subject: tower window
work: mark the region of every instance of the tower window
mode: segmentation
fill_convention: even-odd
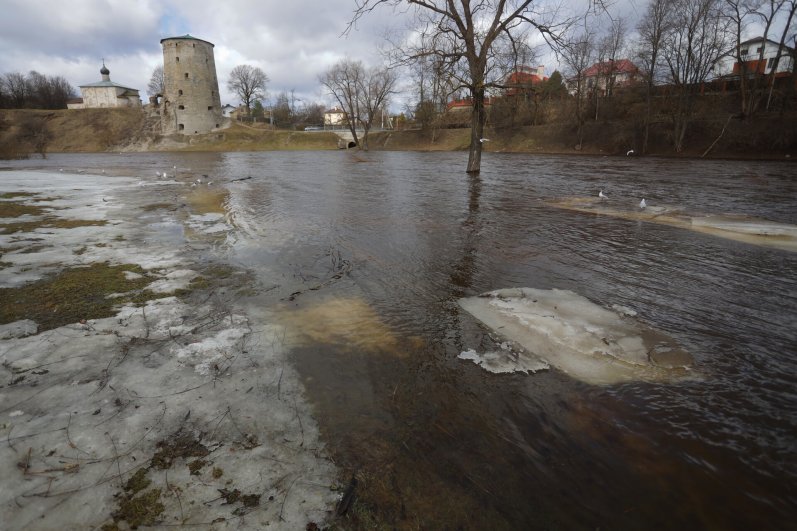
[[[178,124],[178,129],[180,130],[184,130],[184,124]]]
[[[179,105],[178,108],[179,110],[183,110],[185,109],[184,105]]]
[[[209,110],[213,110],[213,106],[208,106],[207,109]]]
[[[179,89],[178,91],[178,95],[183,95],[183,93],[182,89]]]
[[[192,42],[192,47],[196,48],[195,47],[195,44],[193,43]]]
[[[176,57],[176,62],[179,62],[179,57]]]
[[[184,78],[187,79],[189,78],[189,74],[187,72],[184,74]]]

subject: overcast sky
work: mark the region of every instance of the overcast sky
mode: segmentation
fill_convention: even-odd
[[[318,84],[318,76],[339,59],[348,57],[372,64],[380,61],[378,49],[388,28],[406,27],[401,15],[388,8],[377,9],[360,22],[355,30],[342,37],[354,7],[354,0],[71,0],[60,2],[48,0],[0,0],[0,73],[37,71],[43,74],[64,76],[74,87],[98,81],[103,57],[114,82],[140,90],[142,100],[147,101],[146,87],[154,68],[162,62],[161,38],[188,34],[215,43],[215,60],[223,103],[238,104],[237,98],[226,89],[230,70],[241,63],[261,67],[270,78],[268,89],[271,103],[279,92],[294,90],[301,100],[333,104]],[[648,0],[611,0],[613,13],[626,18],[630,28],[634,28]],[[541,49],[538,64],[544,64],[548,75],[557,67],[555,57]],[[590,0],[539,0],[560,3],[568,10],[583,9]],[[407,96],[395,98],[401,103]]]
[[[99,81],[103,57],[114,82],[140,90],[146,103],[146,87],[154,68],[162,62],[161,38],[188,34],[215,43],[215,59],[223,103],[237,104],[237,98],[227,91],[226,84],[230,70],[240,64],[260,66],[270,78],[269,91],[272,97],[281,91],[295,89],[299,97],[322,101],[329,99],[321,92],[317,78],[327,67],[345,56],[370,62],[378,61],[376,47],[385,28],[392,21],[389,10],[377,13],[347,37],[341,36],[351,15],[353,4],[352,0],[71,0],[62,3],[45,0],[0,0],[0,73],[37,71],[49,75],[62,75],[74,86]]]

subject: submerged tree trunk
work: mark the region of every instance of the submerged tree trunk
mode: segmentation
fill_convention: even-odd
[[[471,137],[469,151],[469,157],[467,169],[467,173],[472,174],[478,174],[480,171],[481,157],[483,144],[485,119],[485,101],[484,103],[485,92],[483,88],[479,88],[474,91],[473,96],[471,118]]]

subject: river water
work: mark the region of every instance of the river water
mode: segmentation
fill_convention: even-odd
[[[314,407],[330,454],[345,473],[357,475],[361,504],[357,518],[365,526],[371,512],[394,527],[420,529],[786,529],[797,520],[797,254],[727,240],[678,228],[553,208],[546,200],[595,195],[602,189],[613,207],[633,209],[643,196],[649,205],[670,204],[695,213],[734,213],[797,225],[797,167],[791,163],[485,154],[480,178],[465,175],[466,154],[385,152],[271,152],[267,153],[54,155],[46,161],[20,161],[14,166],[62,166],[151,176],[156,169],[178,166],[182,180],[201,174],[230,184],[229,210],[237,229],[223,250],[231,262],[256,272],[257,284],[246,304],[256,304],[287,329],[285,340]],[[607,308],[617,304],[634,309],[640,321],[670,335],[695,357],[695,377],[686,381],[595,386],[579,382],[554,369],[533,374],[493,374],[456,357],[467,349],[487,349],[502,341],[457,306],[458,298],[505,287],[567,288]]]

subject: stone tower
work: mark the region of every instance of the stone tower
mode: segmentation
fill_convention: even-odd
[[[221,126],[222,112],[214,56],[214,44],[186,34],[185,36],[165,38],[160,41],[163,49],[164,90],[161,114],[162,130],[164,134],[178,133],[187,134],[205,133]]]

